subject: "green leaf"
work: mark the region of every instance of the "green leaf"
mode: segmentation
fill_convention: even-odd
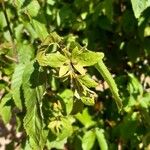
[[[86,128],[88,128],[96,124],[96,122],[92,120],[92,116],[90,116],[90,115],[87,108],[85,108],[82,113],[79,113],[75,115],[76,119],[80,121],[85,127]]]
[[[37,0],[33,0],[33,2],[32,0],[26,8],[28,12],[32,17],[36,17],[38,14],[40,10],[40,6]],[[35,8],[36,8],[36,9],[35,10]]]
[[[82,53],[83,53],[83,49],[82,48],[80,44],[79,46],[79,44],[75,42],[71,42],[70,47],[68,48],[72,49],[72,52],[71,53],[73,58],[74,58]]]
[[[0,19],[1,17],[0,22],[0,29],[2,29],[7,26],[7,23],[3,12],[1,10],[0,12]]]
[[[129,77],[129,81],[127,89],[128,89],[130,94],[132,95],[132,94],[136,95],[134,94],[142,96],[144,91],[143,92],[143,87],[142,86],[138,80],[134,75],[129,73],[128,75]]]
[[[35,19],[32,19],[32,24],[35,30],[38,35],[38,36],[42,41],[48,36],[48,32],[45,24]]]
[[[104,3],[104,12],[109,19],[111,22],[113,18],[113,1],[111,0],[105,0]]]
[[[25,70],[23,74],[23,89],[25,101],[26,110],[26,114],[24,120],[24,127],[28,136],[29,136],[29,139],[31,147],[36,150],[42,150],[46,142],[47,133],[48,132],[44,131],[44,124],[42,120],[41,112],[40,107],[40,99],[42,94],[41,93],[40,94],[38,88],[40,87],[31,88],[31,76],[35,68],[34,67],[34,62],[32,61],[26,65]],[[37,83],[38,81],[38,75],[34,77],[37,78]]]
[[[62,116],[59,120],[57,119],[54,120],[50,122],[48,126],[51,130],[54,135],[56,135],[56,141],[61,141],[66,138],[70,136],[72,134],[73,130],[71,123],[68,116],[68,118],[63,118]]]
[[[65,103],[66,114],[69,115],[71,112],[73,108],[73,99],[74,95],[72,90],[66,89],[61,93],[59,95],[63,100]]]
[[[37,60],[41,66],[49,66],[54,68],[61,67],[67,60],[67,58],[61,54],[59,53],[53,53],[44,55],[46,54],[42,51],[38,53],[36,59],[37,57]]]
[[[82,146],[83,150],[91,150],[94,145],[96,137],[95,132],[92,131],[94,130],[92,130],[85,132],[85,133],[82,140]]]
[[[11,83],[12,94],[15,104],[18,108],[22,110],[22,101],[20,95],[21,97],[20,87],[21,89],[22,81],[23,74],[25,67],[25,65],[24,64],[20,64],[16,66],[14,73],[12,77],[12,85]]]
[[[85,105],[92,106],[95,104],[95,100],[94,97],[86,96],[81,96],[81,100]]]
[[[46,55],[47,61],[47,65],[48,65],[55,68],[57,67],[61,67],[68,59],[63,55],[59,53],[50,53],[52,54],[48,54]]]
[[[106,81],[107,82],[114,97],[116,103],[119,110],[122,108],[122,103],[119,95],[117,86],[114,80],[109,71],[101,59],[95,66],[98,71],[99,71],[102,76]]]
[[[131,0],[132,6],[134,13],[134,14],[136,18],[139,18],[144,10],[150,6],[150,0]]]
[[[72,62],[74,63],[78,63],[82,66],[90,66],[94,65],[104,57],[104,54],[99,52],[86,51],[88,52],[84,52],[80,54],[74,55],[72,58]]]
[[[99,84],[97,83],[88,75],[83,75],[85,76],[78,76],[77,80],[87,87],[89,88],[93,88],[97,86]]]
[[[48,149],[54,149],[52,148],[59,149],[64,149],[65,142],[66,144],[67,142],[67,138],[64,139],[60,141],[52,140],[54,141],[49,141],[49,138],[48,140],[46,146],[47,144]]]
[[[60,67],[59,72],[59,77],[62,77],[66,75],[69,70],[69,66],[68,65],[64,65]]]
[[[98,142],[101,149],[102,150],[108,150],[108,145],[104,135],[104,130],[102,129],[96,128],[95,131]]]
[[[10,120],[12,115],[11,110],[11,108],[12,104],[10,100],[11,100],[12,96],[10,93],[6,95],[1,99],[0,104],[0,116],[1,116],[3,121],[4,121],[5,124],[9,123]]]
[[[38,38],[38,35],[34,29],[34,27],[29,23],[24,21],[23,23],[24,27],[28,32],[29,33],[31,38],[34,39]]]
[[[28,43],[24,44],[23,45],[20,41],[20,44],[19,41],[17,45],[18,51],[18,59],[19,63],[25,63],[23,64],[27,63],[33,59],[35,55],[34,56],[35,52],[35,51],[32,45]]]
[[[78,63],[79,64],[75,64],[73,65],[76,70],[82,75],[85,75],[86,71],[83,67],[83,66]]]
[[[63,38],[59,36],[56,32],[53,32],[49,34],[44,40],[41,45],[42,46],[49,46],[50,44],[54,44],[54,43],[58,44],[62,39]]]
[[[150,106],[150,93],[145,93],[142,98],[139,99],[139,102],[141,106],[142,107],[148,110],[148,109]]]

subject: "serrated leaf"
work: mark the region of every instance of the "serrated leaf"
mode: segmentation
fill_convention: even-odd
[[[85,133],[82,140],[82,146],[83,150],[91,150],[94,145],[96,137],[95,132],[94,132],[92,130],[85,132]]]
[[[84,67],[85,66],[90,66],[94,65],[104,57],[104,54],[99,52],[98,52],[86,51],[88,52],[84,52],[75,56],[73,56],[72,60],[74,63],[78,63],[82,66]]]
[[[144,10],[150,6],[150,0],[131,0],[132,7],[134,12],[135,17],[138,18],[139,18]]]
[[[23,44],[18,42],[17,49],[18,47],[18,59],[19,63],[24,63],[24,64],[32,60],[34,57],[35,50],[34,50],[33,46],[28,43],[29,44]]]
[[[61,67],[67,60],[67,58],[61,54],[59,53],[53,53],[45,55],[44,52],[42,52],[42,51],[38,53],[36,59],[37,57],[37,60],[41,66],[49,66],[54,68]]]
[[[9,123],[9,122],[11,118],[12,113],[11,112],[11,101],[10,101],[12,97],[12,95],[10,94],[5,95],[1,100],[0,103],[0,116],[1,116],[3,121],[4,121],[5,124]]]
[[[89,88],[93,88],[97,86],[99,84],[97,83],[88,75],[83,75],[85,76],[78,76],[77,80],[84,85]]]
[[[117,86],[114,80],[109,71],[101,59],[95,66],[96,66],[96,68],[100,73],[105,80],[108,84],[112,93],[116,103],[119,110],[122,108],[122,103],[119,95]]]
[[[28,136],[29,136],[29,141],[32,148],[36,150],[42,150],[46,142],[47,133],[48,132],[44,131],[44,125],[41,117],[40,110],[39,94],[40,94],[38,90],[35,90],[39,87],[31,88],[31,76],[35,68],[34,67],[34,62],[30,62],[30,63],[26,65],[25,70],[23,74],[23,89],[25,101],[26,110],[26,114],[24,120],[24,127]],[[37,77],[37,81],[38,83],[38,79]]]
[[[11,83],[12,94],[15,104],[18,108],[22,110],[22,102],[20,96],[21,96],[20,93],[21,95],[20,90],[20,88],[22,84],[22,80],[23,74],[25,67],[25,65],[24,64],[20,64],[16,66],[14,73],[12,77],[12,85]]]
[[[101,149],[102,150],[108,150],[108,145],[104,135],[104,130],[96,128],[95,131],[98,142]]]

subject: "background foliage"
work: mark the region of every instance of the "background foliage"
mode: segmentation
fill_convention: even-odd
[[[0,95],[1,99],[0,106],[0,112],[1,118],[5,124],[9,123],[12,117],[16,119],[15,132],[23,132],[19,142],[14,138],[10,144],[11,146],[18,144],[21,149],[50,149],[54,148],[58,149],[89,150],[93,149],[112,150],[130,149],[128,150],[141,149],[149,150],[150,146],[150,81],[149,77],[150,73],[150,68],[149,64],[150,56],[150,0],[65,0],[0,0],[0,7]],[[85,51],[93,54],[94,57],[90,56],[88,64],[82,60],[83,56],[74,59],[78,61],[82,61],[82,65],[74,66],[78,72],[82,75],[88,71],[88,77],[79,76],[78,82],[83,83],[73,88],[74,79],[71,84],[66,75],[67,71],[67,65],[63,68],[59,69],[58,68],[65,58],[59,53],[55,53],[59,45],[61,50],[67,46],[71,47],[71,42],[75,43],[72,49],[78,48],[77,52],[86,47],[91,51]],[[112,74],[118,86],[123,106],[122,110],[119,112],[106,83],[98,72],[93,66],[85,69],[82,66],[92,66],[91,62],[97,61],[98,52],[102,52],[105,54],[104,61]],[[88,98],[94,93],[97,97],[94,106],[90,106],[84,105],[85,101],[90,103]],[[74,91],[77,87],[81,88],[76,93],[76,97],[84,97],[83,101],[74,100]],[[61,37],[54,33],[50,36],[48,35],[54,31],[57,32]],[[40,52],[46,49],[43,57]],[[86,95],[79,93],[82,89]],[[51,63],[46,60],[52,59]],[[63,45],[61,42],[63,36]],[[54,54],[56,57],[51,58]]]

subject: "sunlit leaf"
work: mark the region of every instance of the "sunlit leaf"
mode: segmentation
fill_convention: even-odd
[[[102,150],[108,150],[108,145],[106,139],[104,135],[104,130],[102,129],[96,128],[95,131],[96,135],[99,145],[99,146],[101,149]]]
[[[95,132],[91,130],[86,132],[85,133],[82,140],[82,146],[83,150],[91,150],[94,144],[96,137]]]
[[[121,99],[119,95],[117,86],[114,80],[109,71],[101,59],[96,65],[96,68],[100,73],[104,79],[105,79],[109,86],[114,98],[116,103],[119,110],[122,108],[122,104]]]
[[[87,128],[88,128],[96,124],[96,122],[92,120],[92,117],[89,113],[87,108],[85,108],[82,113],[79,113],[74,116],[78,119],[76,120],[78,120]]]
[[[132,6],[134,13],[135,17],[138,18],[140,17],[142,13],[146,8],[150,6],[150,0],[131,0]]]
[[[73,56],[73,62],[76,62],[83,66],[90,66],[94,65],[104,57],[104,54],[102,53],[97,53],[99,52],[95,53],[97,52],[88,51],[86,52],[84,52],[75,56]]]
[[[78,81],[85,85],[85,86],[89,88],[95,87],[99,84],[97,83],[88,75],[83,75],[85,76],[78,76]]]
[[[60,67],[59,72],[59,77],[62,77],[66,75],[69,70],[69,66],[68,65],[64,65]]]
[[[61,67],[67,60],[67,58],[61,54],[60,53],[56,53],[46,54],[45,56],[44,52],[39,52],[37,55],[37,60],[41,66],[46,66],[55,67],[53,68]]]

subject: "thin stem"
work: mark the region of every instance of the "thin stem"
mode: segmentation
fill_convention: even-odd
[[[6,58],[16,63],[18,62],[16,59],[11,57],[7,55],[5,55]]]
[[[16,53],[17,55],[16,48],[14,38],[14,36],[10,26],[10,24],[8,16],[6,9],[4,0],[1,0],[2,7],[6,21],[8,30],[10,35],[11,40],[13,48],[13,53],[16,61],[17,60],[16,62],[18,62],[17,58]]]

